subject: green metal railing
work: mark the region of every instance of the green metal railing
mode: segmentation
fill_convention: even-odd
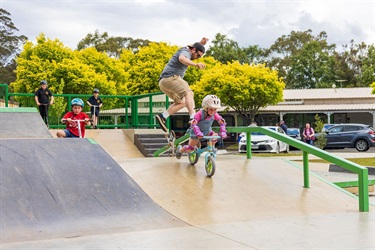
[[[311,154],[335,164],[345,169],[358,175],[359,203],[359,211],[364,212],[369,212],[369,202],[368,187],[369,183],[368,178],[368,170],[367,168],[342,158],[331,154],[323,150],[310,145],[290,137],[267,128],[259,127],[227,127],[227,132],[235,132],[239,133],[244,132],[246,133],[247,158],[251,159],[252,155],[251,150],[251,132],[259,132],[272,137],[276,139],[284,142],[290,145],[303,151],[303,168],[304,188],[310,188],[309,179],[309,166],[308,155]]]
[[[165,95],[161,92],[155,93],[131,96],[121,95],[100,95],[104,104],[101,110],[100,117],[99,128],[155,128],[160,126],[154,121],[154,113],[155,105],[159,104],[154,102],[154,97],[160,95]],[[82,98],[85,104],[87,99],[91,96],[91,94],[54,94],[55,104],[51,105],[49,111],[49,128],[63,128],[65,125],[61,123],[61,119],[66,112],[71,109],[69,104],[73,98]],[[33,93],[9,93],[7,84],[0,84],[0,99],[4,100],[5,107],[9,107],[9,102],[11,99],[16,100],[19,107],[37,107],[35,102]],[[142,104],[148,103],[148,109],[144,108],[141,114],[139,103],[142,98],[148,98],[148,102],[143,101]],[[166,95],[161,108],[166,109],[169,105],[169,99]],[[87,104],[85,105],[83,112],[89,113],[90,109]],[[166,126],[170,127],[169,120]]]

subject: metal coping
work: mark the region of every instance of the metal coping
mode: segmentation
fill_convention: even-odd
[[[38,112],[38,110],[34,107],[16,107],[18,108],[10,107],[1,107],[0,109],[0,113],[4,113],[7,112],[11,113],[12,112],[16,112],[21,113],[19,112],[27,113],[31,113]]]

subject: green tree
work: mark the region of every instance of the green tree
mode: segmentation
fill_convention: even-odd
[[[125,65],[119,60],[109,57],[107,54],[99,52],[94,48],[88,48],[83,50],[73,52],[79,57],[79,62],[89,66],[98,74],[105,76],[105,79],[96,83],[92,88],[99,88],[101,94],[108,95],[127,95],[128,93],[127,87],[127,83],[129,80],[129,73],[125,71]]]
[[[255,65],[241,64],[237,61],[223,65],[219,63],[215,65],[204,73],[198,83],[192,86],[196,100],[202,100],[205,95],[210,94],[215,94],[221,99],[222,103],[232,109],[242,117],[245,124],[249,124],[253,121],[255,116],[260,108],[276,104],[282,100],[283,90],[285,86],[281,79],[277,75],[277,71],[272,70],[262,65]]]
[[[263,50],[258,47],[257,45],[253,46],[249,46],[248,48],[241,48],[236,41],[230,39],[225,35],[217,33],[214,40],[212,41],[212,45],[207,51],[206,56],[211,56],[218,61],[224,64],[230,62],[234,61],[238,61],[241,63],[247,63],[249,64],[260,61],[260,59],[263,55]]]
[[[24,44],[28,37],[22,35],[18,36],[14,33],[20,31],[16,27],[12,21],[10,17],[10,13],[0,7],[0,83],[10,84],[12,82],[17,78],[14,71],[16,67],[15,57],[17,56],[20,50],[20,47]]]
[[[96,48],[97,51],[107,53],[111,57],[119,58],[121,53],[123,49],[129,49],[133,51],[133,52],[137,52],[141,46],[142,47],[146,46],[151,42],[148,40],[139,39],[135,39],[128,37],[110,37],[107,32],[100,34],[97,29],[94,34],[90,33],[78,43],[77,48],[79,50],[92,47]]]
[[[361,84],[361,85],[366,87],[371,85],[375,80],[375,45],[370,45],[372,46],[368,46],[367,55],[363,58],[361,68],[361,74],[359,80]]]
[[[368,47],[365,43],[355,44],[353,40],[351,40],[349,45],[343,45],[343,52],[335,52],[334,54],[336,62],[335,73],[337,80],[346,80],[340,83],[340,87],[358,87],[369,86],[363,83],[361,78],[362,74],[362,68],[363,60],[365,60],[367,56],[368,51]]]
[[[308,31],[300,32],[292,31],[288,36],[284,35],[276,40],[276,41],[270,48],[266,50],[267,62],[268,67],[277,69],[279,73],[279,77],[283,78],[287,88],[310,88],[325,87],[332,84],[335,79],[335,75],[332,73],[334,68],[334,60],[333,53],[336,45],[329,45],[327,42],[327,36],[325,32],[322,32],[314,38],[311,30],[306,30]]]
[[[156,92],[160,92],[158,81],[160,75],[170,58],[178,49],[178,47],[169,45],[163,42],[161,43],[151,43],[147,46],[141,47],[138,53],[131,55],[125,50],[126,56],[121,56],[121,58],[127,66],[125,70],[129,73],[129,80],[127,86],[131,95],[152,93]]]
[[[324,126],[324,122],[321,119],[317,113],[315,116],[315,133],[319,133],[318,134],[316,137],[316,141],[315,139],[314,145],[319,148],[322,149],[326,146],[327,138],[326,140],[326,135],[322,130]]]

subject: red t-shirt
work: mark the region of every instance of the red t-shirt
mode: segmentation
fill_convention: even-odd
[[[71,111],[64,115],[63,119],[71,118],[73,120],[80,120],[89,119],[89,117],[86,113],[82,112],[78,113],[80,114],[75,114]],[[73,122],[67,122],[66,125],[66,129],[68,129],[72,134],[78,136],[79,138],[78,122],[77,122],[71,121]],[[81,120],[80,125],[82,138],[84,138],[85,134],[85,122]]]

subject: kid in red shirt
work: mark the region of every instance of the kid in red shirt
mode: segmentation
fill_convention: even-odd
[[[61,121],[66,124],[66,129],[58,131],[57,133],[57,137],[62,138],[70,137],[71,138],[84,138],[85,134],[85,127],[86,125],[90,125],[90,120],[89,116],[85,113],[81,112],[84,106],[84,102],[79,98],[76,98],[71,101],[72,111],[67,112],[64,116]],[[75,121],[77,120],[82,120],[80,121]]]

